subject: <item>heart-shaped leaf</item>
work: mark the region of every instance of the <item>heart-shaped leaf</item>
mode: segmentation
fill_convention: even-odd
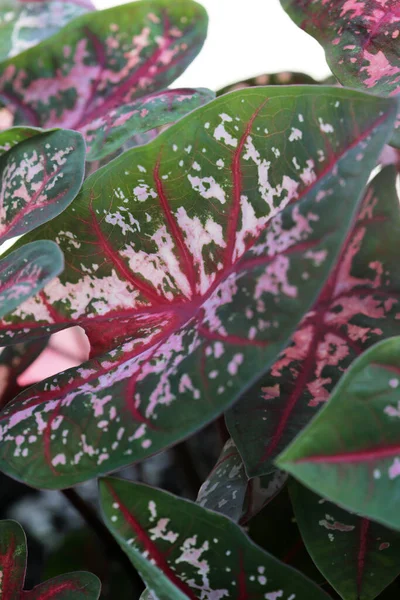
[[[400,548],[400,534],[371,521],[346,511],[315,494],[294,480],[289,483],[290,493],[298,525],[308,550],[317,566],[344,600],[373,600],[400,574],[400,567],[398,559]]]
[[[110,478],[100,481],[101,501],[106,524],[130,558],[151,590],[161,600],[213,598],[229,598],[233,600],[260,600],[295,596],[296,600],[316,600],[329,598],[316,585],[299,573],[281,563],[252,543],[238,526],[226,517],[206,510],[193,503],[173,496],[165,492],[142,485]]]
[[[228,427],[244,460],[248,474],[252,476],[267,473],[274,469],[273,460],[293,439],[317,412],[328,398],[330,392],[354,359],[365,350],[378,341],[400,332],[399,310],[400,286],[397,249],[400,226],[399,203],[396,192],[396,169],[388,166],[370,184],[336,265],[313,307],[300,324],[289,345],[257,387],[253,387],[233,408],[227,415]]]
[[[312,303],[332,267],[352,219],[362,188],[390,131],[397,111],[397,102],[343,89],[295,86],[262,88],[225,95],[188,115],[148,145],[127,152],[87,179],[76,202],[59,217],[27,238],[54,238],[66,252],[67,265],[60,279],[4,321],[0,343],[16,343],[76,324],[83,326],[92,345],[90,362],[31,388],[1,414],[2,442],[0,449],[1,469],[39,487],[64,487],[143,458],[187,436],[222,413],[271,365]],[[26,428],[37,433],[35,442],[24,439],[30,461],[14,456],[15,440]],[[51,432],[62,423],[63,437]]]
[[[287,478],[287,474],[276,471],[267,476],[254,478],[250,481],[246,474],[242,459],[232,439],[230,439],[225,445],[214,468],[199,490],[197,502],[200,506],[223,514],[238,522],[245,522],[260,511],[283,487]]]
[[[332,501],[352,511],[395,529],[400,529],[400,516],[398,508],[398,499],[400,492],[400,397],[398,387],[400,383],[400,337],[394,337],[375,345],[357,360],[336,387],[329,402],[306,428],[277,460],[279,467],[289,472],[313,490]]]
[[[400,46],[397,38],[400,34],[400,7],[397,0],[314,0],[281,0],[282,6],[299,26],[319,41],[325,50],[327,61],[332,71],[342,84],[384,95],[394,95],[400,92]],[[392,141],[393,145],[400,146],[400,114]]]
[[[85,148],[82,136],[76,132],[59,130],[34,134],[31,130],[16,128],[0,133],[0,141],[5,149],[9,143],[12,148],[0,155],[0,242],[2,243],[10,238],[24,234],[60,214],[74,198],[79,190],[83,179]],[[25,136],[26,140],[14,144]]]
[[[314,85],[320,83],[308,75],[302,73],[292,72],[279,72],[275,73],[263,74],[253,77],[244,80],[235,82],[217,91],[217,96],[234,91],[250,87],[254,87],[270,85],[294,85],[305,84]]]
[[[72,19],[94,8],[88,0],[2,0],[0,8],[0,61],[13,56],[38,43],[56,32]]]
[[[25,534],[21,526],[14,520],[0,521],[0,597],[4,600],[16,600],[22,598],[29,600],[49,600],[53,598],[59,600],[97,600],[100,595],[100,580],[90,573],[82,572],[66,574],[48,581],[36,587],[30,591],[22,591],[25,577],[27,551]]]
[[[142,134],[175,121],[196,108],[210,101],[215,97],[215,93],[209,90],[201,88],[197,90],[187,89],[175,89],[162,91],[119,106],[88,124],[81,129],[87,144],[87,154],[86,159],[89,161],[100,160],[120,148],[127,141],[134,136],[138,136]]]
[[[198,4],[189,0],[144,0],[101,11],[92,12],[77,18],[62,29],[59,33],[0,65],[0,97],[15,107],[26,122],[34,126],[71,128],[80,130],[117,107],[165,88],[181,74],[203,46],[207,28],[207,16],[205,10]]]

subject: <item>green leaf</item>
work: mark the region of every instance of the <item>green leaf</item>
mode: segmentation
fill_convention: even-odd
[[[2,0],[0,8],[0,61],[17,54],[51,36],[72,19],[94,8],[92,4],[86,0]]]
[[[0,243],[28,232],[58,215],[69,205],[79,191],[83,178],[85,149],[82,137],[79,133],[59,130],[34,134],[30,137],[32,130],[25,131],[18,128],[1,134],[2,144],[12,144],[11,149],[0,155],[0,207]],[[28,138],[13,146],[20,135]]]
[[[198,4],[189,0],[144,0],[84,15],[67,24],[59,33],[0,65],[1,97],[18,111],[18,115],[31,125],[46,127],[61,127],[81,130],[98,118],[102,119],[111,110],[145,96],[164,89],[182,73],[201,49],[205,39],[207,28],[207,16],[205,10]]]
[[[400,285],[397,248],[400,228],[399,202],[396,191],[396,170],[393,166],[383,169],[369,185],[335,267],[330,275],[315,304],[299,325],[290,343],[261,382],[248,391],[226,416],[227,425],[244,460],[248,474],[252,476],[265,474],[274,469],[273,460],[293,439],[325,403],[334,386],[349,366],[361,353],[380,340],[400,333],[399,309]]]
[[[294,480],[289,483],[290,493],[298,525],[308,550],[319,569],[344,600],[374,600],[400,573],[399,557],[400,547],[400,534],[371,521],[344,510],[315,494]]]
[[[358,359],[336,387],[329,402],[308,426],[280,456],[277,461],[278,466],[292,474],[314,491],[349,510],[396,529],[400,529],[400,517],[398,509],[398,499],[400,492],[400,451],[399,404],[400,337],[394,337],[375,345]]]
[[[37,135],[42,133],[42,130],[38,128],[26,127],[11,127],[0,132],[0,156],[9,151],[13,147],[23,141]]]
[[[56,244],[48,240],[29,243],[19,248],[0,261],[0,313],[1,317],[15,310],[26,301],[34,296],[41,290],[63,270],[64,262],[62,253]]]
[[[218,96],[234,91],[250,87],[254,87],[270,85],[301,85],[305,84],[312,85],[317,85],[320,83],[308,75],[302,73],[292,72],[279,72],[275,73],[263,74],[240,81],[235,82],[218,90],[217,95]]]
[[[230,439],[225,445],[214,468],[199,490],[197,502],[200,506],[228,516],[235,522],[244,522],[249,520],[253,515],[257,513],[281,490],[287,478],[285,474],[278,471],[266,476],[249,479],[246,474],[242,459],[232,439]]]
[[[72,325],[82,325],[91,343],[90,361],[29,389],[1,414],[0,466],[8,473],[38,487],[62,488],[140,460],[185,437],[217,417],[269,368],[304,314],[308,311],[331,269],[354,214],[362,189],[391,128],[397,111],[397,102],[343,89],[292,86],[247,90],[226,95],[191,113],[147,145],[127,152],[87,179],[77,200],[60,216],[27,238],[55,238],[67,257],[65,272],[37,298],[24,304],[15,315],[7,317],[0,332],[0,343],[9,344],[39,337]],[[14,456],[15,440],[26,428],[36,433],[36,442],[24,442],[30,461]],[[65,435],[51,437],[54,418]]]
[[[26,561],[26,540],[24,532],[22,528],[17,522],[9,520],[0,521],[0,571],[1,575],[0,584],[0,598],[7,600],[13,600],[20,597],[20,590],[22,589],[25,577]]]
[[[160,490],[122,480],[108,478],[100,481],[101,502],[106,524],[138,570],[150,589],[161,600],[193,599],[206,597],[261,600],[267,598],[294,597],[298,600],[316,600],[329,598],[314,583],[254,545],[241,529],[226,517],[204,509],[193,503],[173,496]]]
[[[85,137],[87,145],[87,161],[100,160],[118,149],[133,136],[137,136],[177,120],[194,109],[210,101],[215,97],[215,92],[200,88],[196,90],[186,89],[177,89],[167,90],[141,98],[127,104],[124,103],[85,126],[81,130]]]
[[[89,573],[83,572],[72,573],[55,578],[44,583],[29,591],[22,592],[25,576],[27,552],[25,535],[21,526],[14,520],[0,521],[0,597],[4,600],[17,600],[23,597],[29,600],[49,600],[53,598],[59,600],[98,600],[100,593],[100,583],[97,577]]]
[[[287,0],[281,0],[282,6],[299,26],[319,41],[325,50],[327,61],[333,73],[342,84],[351,87],[363,89],[377,94],[391,96],[400,92],[400,46],[398,38],[400,31],[400,10],[396,0],[364,0],[360,2],[345,0]],[[396,125],[397,129],[392,139],[393,144],[400,148],[400,117]]]

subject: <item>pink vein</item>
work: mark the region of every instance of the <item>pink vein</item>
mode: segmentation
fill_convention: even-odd
[[[344,453],[345,452],[328,455],[317,455],[295,459],[293,463],[306,463],[317,464],[321,463],[334,464],[339,464],[371,462],[382,459],[389,458],[400,454],[400,445],[394,445],[383,448],[367,449]]]

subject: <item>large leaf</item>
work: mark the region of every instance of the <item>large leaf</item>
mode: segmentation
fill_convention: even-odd
[[[34,134],[34,130],[14,128],[0,134],[1,145],[10,144],[12,148],[0,155],[0,243],[26,233],[58,215],[67,207],[79,191],[83,178],[85,149],[82,137],[78,132],[59,130]],[[15,141],[24,136],[28,138],[15,145]]]
[[[40,42],[57,31],[72,19],[94,8],[89,0],[2,0],[0,8],[0,61],[13,56]]]
[[[400,516],[398,508],[398,500],[400,493],[400,444],[399,409],[400,337],[395,337],[375,345],[358,359],[336,387],[329,402],[324,408],[278,459],[278,465],[289,472],[316,492],[347,509],[396,529],[400,529]]]
[[[56,238],[68,259],[62,278],[47,287],[41,296],[23,305],[4,322],[0,343],[20,342],[78,323],[84,328],[92,345],[90,362],[33,387],[2,413],[1,469],[36,486],[61,488],[141,459],[190,434],[223,412],[270,366],[313,301],[330,270],[349,227],[361,190],[392,127],[398,103],[348,90],[297,86],[285,88],[261,88],[226,95],[193,112],[146,146],[128,151],[86,180],[78,199],[63,215],[27,237]],[[35,433],[35,441],[25,436],[23,448],[29,454],[29,461],[14,455],[15,445],[27,428]],[[62,423],[63,436],[51,434]]]
[[[29,600],[83,600],[97,600],[100,595],[100,583],[97,577],[89,573],[84,572],[72,573],[55,578],[44,583],[27,592],[22,592],[25,576],[27,551],[24,531],[16,521],[0,521],[0,599],[5,600],[18,600],[22,598]]]
[[[397,252],[400,229],[399,205],[395,187],[396,171],[394,167],[386,167],[370,184],[336,265],[312,309],[300,324],[289,345],[257,387],[253,387],[233,408],[227,416],[227,424],[245,462],[248,475],[255,476],[274,470],[273,460],[293,439],[317,412],[328,398],[330,392],[354,359],[373,344],[380,340],[400,332],[399,310],[400,290],[400,277]]]
[[[400,92],[400,46],[398,38],[400,34],[400,8],[397,0],[281,0],[281,4],[297,24],[320,42],[326,52],[326,59],[332,71],[342,84],[357,88],[365,89],[378,94],[393,95]],[[400,132],[398,128],[391,142],[400,146]],[[396,126],[400,128],[400,117]]]
[[[205,39],[207,27],[207,17],[203,8],[190,0],[144,0],[81,16],[65,26],[59,33],[0,65],[0,97],[15,107],[27,123],[36,126],[81,129],[115,108],[165,88],[182,73],[200,50]]]
[[[276,73],[267,73],[263,74],[243,80],[235,82],[218,90],[217,95],[222,95],[229,92],[250,87],[254,87],[270,85],[293,85],[306,84],[315,85],[320,83],[308,75],[302,73],[292,72],[278,72]]]
[[[236,522],[249,520],[253,515],[258,513],[283,487],[287,478],[286,474],[276,471],[269,475],[262,477],[258,477],[248,480],[242,459],[232,439],[230,439],[225,445],[215,466],[199,490],[197,501],[200,506],[224,514]]]
[[[340,594],[344,600],[374,600],[400,573],[399,555],[400,549],[400,534],[371,521],[346,511],[318,496],[294,480],[292,480],[289,486],[297,522],[308,550],[317,566],[332,585]]]
[[[162,91],[119,106],[88,124],[84,126],[81,130],[85,137],[87,145],[87,160],[92,161],[101,159],[118,149],[133,136],[138,136],[175,121],[196,108],[210,101],[215,97],[215,93],[201,88],[197,90],[187,89],[175,89]]]
[[[138,484],[111,478],[100,481],[101,501],[105,519],[107,525],[138,570],[150,589],[161,600],[220,598],[228,598],[232,600],[256,600],[289,597],[299,600],[316,600],[329,598],[316,585],[299,573],[281,563],[253,544],[240,528],[227,518],[202,508],[191,502],[177,498],[165,492]]]

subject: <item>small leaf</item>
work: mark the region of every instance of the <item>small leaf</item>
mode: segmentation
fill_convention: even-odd
[[[282,6],[299,26],[319,41],[326,51],[326,59],[332,71],[342,84],[351,87],[363,89],[382,95],[394,95],[400,92],[400,47],[398,37],[400,33],[400,8],[397,0],[364,0],[360,2],[345,0],[287,0],[281,0]],[[393,145],[400,146],[400,132],[398,128],[392,140]],[[396,126],[400,128],[400,117]]]
[[[29,243],[19,248],[0,261],[0,317],[15,310],[22,304],[41,290],[62,271],[64,264],[62,252],[54,242],[47,240]]]
[[[28,232],[58,215],[69,205],[79,191],[83,178],[85,149],[82,136],[77,132],[56,130],[56,131],[39,133],[19,143],[0,156],[0,243]],[[12,145],[15,135],[19,136],[21,131],[18,127],[17,135],[14,129],[0,133],[0,138],[9,139]]]
[[[165,492],[135,483],[109,478],[100,481],[101,502],[106,524],[136,567],[151,590],[161,600],[208,598],[250,599],[254,600],[295,596],[297,600],[316,600],[329,598],[316,585],[297,572],[281,563],[254,545],[238,526],[224,516],[206,510],[191,502],[177,498]]]
[[[72,19],[94,8],[88,0],[2,0],[0,8],[0,61],[17,54],[51,36]]]
[[[251,480],[247,477],[242,459],[232,439],[230,439],[225,445],[216,465],[199,490],[197,502],[200,506],[223,514],[236,522],[249,520],[253,515],[257,513],[281,490],[287,478],[286,474],[276,471],[270,475],[261,478],[257,477]]]
[[[373,600],[400,574],[400,567],[398,559],[400,550],[400,534],[371,521],[348,512],[321,498],[294,480],[289,483],[290,493],[298,525],[308,550],[319,569],[344,600]]]
[[[378,341],[400,333],[399,309],[400,283],[398,276],[398,239],[400,228],[399,202],[396,191],[396,168],[388,167],[381,171],[369,186],[335,268],[332,272],[313,307],[300,324],[291,341],[267,375],[236,404],[226,417],[228,427],[243,458],[249,475],[254,476],[272,472],[274,458],[286,447],[324,404],[334,386],[355,358]]]
[[[397,499],[400,492],[400,387],[400,337],[395,337],[377,344],[367,351],[355,362],[336,387],[329,402],[289,447],[277,459],[278,466],[292,474],[306,485],[323,496],[351,511],[396,529],[400,529],[400,516]]]
[[[3,600],[12,600],[20,598],[20,590],[22,589],[25,577],[26,559],[26,540],[24,532],[22,528],[17,522],[9,520],[0,521],[0,598]]]
[[[238,81],[218,90],[217,95],[218,96],[234,91],[251,87],[278,85],[297,85],[301,84],[316,85],[320,83],[308,75],[302,73],[292,72],[279,72],[277,73],[263,74],[240,81]]]
[[[58,576],[37,586],[33,590],[23,593],[22,600],[48,600],[52,599],[57,600],[96,600],[100,597],[101,585],[99,580],[95,575],[85,572],[76,572]]]
[[[205,39],[207,28],[207,16],[205,10],[198,4],[189,0],[144,0],[101,11],[96,11],[79,17],[67,25],[57,34],[19,55],[0,64],[0,97],[18,110],[18,114],[32,126],[61,127],[81,130],[96,119],[101,119],[111,110],[144,96],[164,89],[181,74],[201,49]]]
[[[175,121],[196,108],[212,100],[215,96],[214,92],[201,88],[196,90],[186,89],[174,89],[164,91],[141,98],[133,102],[123,104],[81,128],[81,132],[84,134],[87,145],[87,161],[100,160],[111,153],[117,150],[129,139]]]
[[[39,337],[72,325],[82,325],[91,343],[91,358],[85,364],[32,387],[10,403],[1,416],[0,468],[34,486],[65,487],[147,457],[189,435],[226,410],[274,361],[304,314],[308,311],[330,271],[347,232],[365,182],[390,131],[397,112],[397,102],[343,89],[293,86],[246,90],[224,96],[189,114],[149,144],[127,152],[87,179],[75,203],[60,216],[25,239],[54,238],[65,252],[68,261],[61,277],[3,322],[0,343],[14,343]],[[25,442],[30,461],[14,456],[15,442],[27,427],[38,433],[34,443]],[[54,418],[67,432],[64,438],[51,435]],[[329,136],[322,128],[321,122],[333,129]]]

